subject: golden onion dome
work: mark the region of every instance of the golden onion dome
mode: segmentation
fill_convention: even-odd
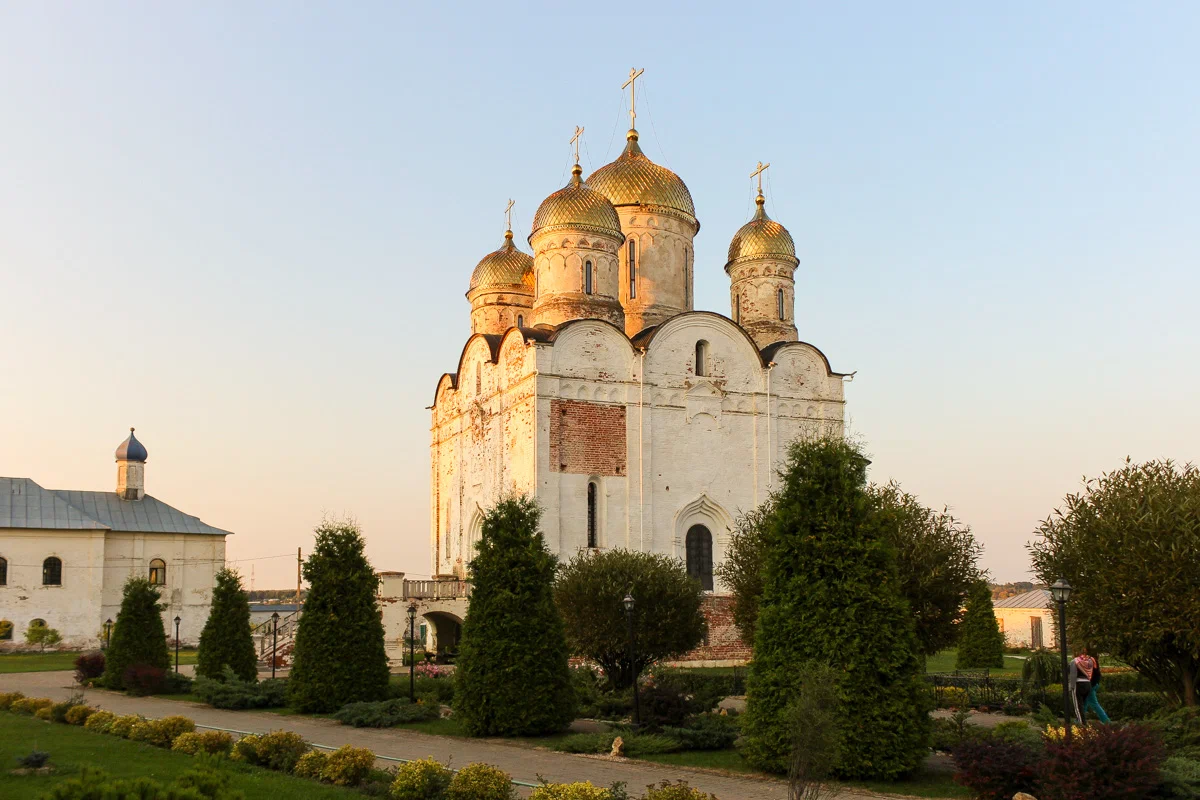
[[[502,287],[523,285],[531,291],[534,289],[533,258],[516,247],[513,241],[513,233],[508,229],[505,233],[505,240],[501,247],[484,257],[477,265],[471,276],[469,291],[486,287]]]
[[[729,247],[727,267],[736,261],[763,258],[779,258],[796,261],[794,240],[784,226],[768,217],[765,211],[765,198],[760,192],[756,199],[757,208],[752,220],[740,228],[734,236]]]
[[[638,143],[638,132],[632,128],[627,135],[628,145],[616,160],[594,171],[588,178],[588,185],[607,196],[614,206],[651,205],[664,207],[679,211],[695,219],[695,206],[689,190],[682,180],[674,172],[653,162],[645,156]]]
[[[565,228],[590,231],[615,237],[623,241],[625,236],[621,229],[619,218],[613,205],[605,195],[597,191],[582,180],[582,169],[577,163],[572,170],[572,177],[565,187],[552,194],[541,203],[534,217],[530,239],[541,230],[551,228]]]

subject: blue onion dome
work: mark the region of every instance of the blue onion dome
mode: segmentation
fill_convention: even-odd
[[[577,163],[572,170],[572,177],[565,187],[552,194],[541,203],[534,217],[530,239],[544,229],[564,229],[595,232],[624,240],[619,218],[613,205],[605,195],[595,190],[582,180],[582,168]]]
[[[148,453],[146,449],[142,444],[134,435],[134,428],[131,427],[129,436],[122,442],[115,452],[115,459],[141,462],[145,462],[148,457]]]
[[[501,247],[486,256],[479,262],[471,276],[469,292],[480,288],[523,286],[532,292],[534,288],[533,257],[519,250],[514,244],[512,231],[508,229],[505,233],[505,240]]]

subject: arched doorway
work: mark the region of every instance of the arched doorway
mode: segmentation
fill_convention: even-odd
[[[713,573],[712,534],[705,525],[695,524],[688,529],[685,542],[686,552],[686,566],[688,574],[701,582],[703,589],[707,591],[712,591],[714,587],[713,580]]]
[[[436,652],[438,663],[452,663],[457,654],[461,635],[461,620],[452,614],[444,612],[427,612],[423,616],[432,626],[433,639],[431,649]]]

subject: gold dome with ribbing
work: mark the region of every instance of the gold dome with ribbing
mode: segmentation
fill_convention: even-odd
[[[540,205],[534,217],[530,239],[543,229],[556,228],[590,231],[611,236],[623,241],[624,237],[616,210],[607,197],[594,189],[582,180],[582,169],[577,163],[572,170],[572,177],[566,186],[547,197]]]
[[[519,250],[514,244],[512,231],[505,231],[505,241],[501,247],[486,256],[479,262],[471,276],[469,291],[485,287],[499,287],[523,285],[531,291],[534,290],[533,257]]]
[[[653,162],[645,156],[638,143],[638,132],[632,128],[627,135],[628,145],[616,160],[594,171],[588,178],[588,185],[607,196],[614,206],[641,205],[653,205],[677,210],[695,219],[695,206],[689,190],[681,179],[672,171]]]
[[[727,267],[736,261],[771,257],[796,260],[795,244],[791,236],[784,226],[768,217],[765,211],[765,199],[761,192],[756,199],[757,208],[752,220],[740,228],[734,236],[729,247]]]

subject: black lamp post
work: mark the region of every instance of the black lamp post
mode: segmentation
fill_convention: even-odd
[[[1051,595],[1058,608],[1058,628],[1061,657],[1063,691],[1064,731],[1064,742],[1069,745],[1072,737],[1072,706],[1071,693],[1074,688],[1069,685],[1068,647],[1066,633],[1066,606],[1072,591],[1070,584],[1064,578],[1059,578],[1050,588]]]
[[[633,613],[635,602],[631,593],[627,593],[623,599],[623,603],[626,615],[629,634],[630,660],[630,665],[633,681],[634,705],[634,728],[640,728],[640,700],[638,688],[638,677],[636,667],[636,647],[633,618]]]
[[[179,629],[181,621],[181,617],[177,615],[174,619],[175,627],[175,672],[179,674],[179,651],[180,647],[179,636]]]
[[[415,702],[415,621],[417,613],[417,606],[414,600],[408,607],[409,633],[410,698],[410,703]]]
[[[277,649],[277,634],[278,628],[279,614],[277,611],[272,614],[273,628],[273,639],[271,661],[271,676],[273,680],[276,675]]]
[[[113,625],[113,620],[110,618],[104,622],[105,638],[105,649],[107,650],[109,646],[111,637],[111,633]]]

